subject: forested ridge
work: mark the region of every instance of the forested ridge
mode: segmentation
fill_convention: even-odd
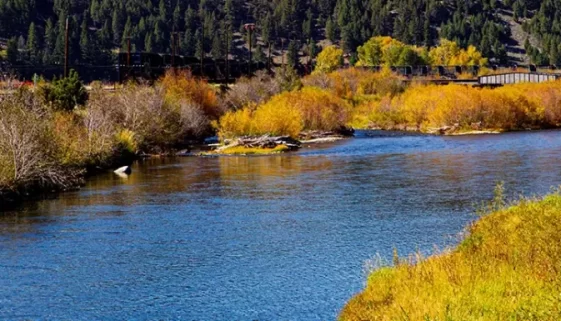
[[[373,36],[389,36],[408,44],[429,47],[436,45],[442,37],[454,41],[464,48],[470,45],[476,46],[490,62],[501,64],[516,62],[508,54],[516,45],[508,20],[522,26],[524,41],[517,46],[530,57],[529,61],[540,65],[561,64],[561,2],[552,0],[446,0],[442,1],[430,0],[125,0],[0,0],[0,34],[1,58],[13,64],[60,64],[64,55],[64,31],[67,18],[69,23],[70,58],[72,63],[103,65],[112,63],[119,48],[125,48],[130,37],[133,51],[171,53],[172,33],[177,32],[179,53],[188,56],[224,58],[227,52],[239,59],[245,58],[247,35],[242,26],[246,23],[256,23],[256,30],[253,38],[256,60],[264,60],[270,44],[274,53],[279,54],[282,38],[289,60],[295,61],[298,51],[302,55],[314,55],[319,51],[317,44],[328,40],[339,45],[352,57],[357,48]]]

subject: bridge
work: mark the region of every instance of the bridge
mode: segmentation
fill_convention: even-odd
[[[534,65],[522,66],[515,65],[506,67],[500,67],[495,65],[488,68],[490,74],[478,76],[481,70],[480,66],[391,66],[391,71],[406,78],[403,82],[408,83],[435,84],[440,85],[455,84],[485,87],[495,87],[509,84],[526,83],[539,83],[561,79],[561,66],[536,66]],[[361,68],[377,71],[382,70],[383,66],[376,66],[372,67],[363,67]]]
[[[506,72],[508,73],[492,74],[466,79],[459,79],[445,78],[435,79],[419,77],[410,77],[403,81],[406,83],[411,83],[430,84],[443,85],[452,84],[467,85],[477,87],[497,87],[505,85],[523,83],[540,83],[558,80],[561,79],[561,74],[555,73],[520,72]]]

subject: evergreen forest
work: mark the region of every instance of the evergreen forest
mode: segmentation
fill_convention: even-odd
[[[281,49],[286,50],[288,63],[296,63],[299,56],[315,56],[323,45],[330,42],[340,46],[349,57],[355,56],[358,47],[374,36],[389,36],[404,43],[429,48],[438,44],[442,38],[454,41],[464,48],[473,45],[492,63],[500,64],[517,63],[532,63],[540,65],[561,64],[561,2],[551,0],[284,0],[12,0],[0,0],[0,59],[12,64],[60,64],[64,56],[66,22],[69,30],[69,57],[73,64],[109,65],[114,62],[116,52],[126,50],[129,38],[133,52],[171,53],[173,37],[177,40],[177,51],[181,55],[222,59],[228,54],[235,59],[246,59],[247,43],[252,40],[255,60],[265,60],[270,48],[273,55],[278,55]],[[250,40],[244,24],[255,23],[255,30]]]

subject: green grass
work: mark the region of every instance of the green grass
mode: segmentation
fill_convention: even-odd
[[[494,204],[492,213],[485,215],[469,227],[469,234],[454,251],[427,258],[417,257],[413,260],[399,260],[397,266],[381,268],[370,275],[365,290],[350,300],[340,315],[340,320],[440,320],[444,321],[499,320],[561,320],[561,194],[557,192],[541,199],[523,201],[504,209],[499,202]]]
[[[203,155],[269,155],[282,153],[291,150],[288,146],[280,144],[274,148],[253,148],[241,146],[236,146],[228,148],[219,151],[207,153]]]

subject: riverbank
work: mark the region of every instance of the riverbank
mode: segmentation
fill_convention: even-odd
[[[94,84],[87,94],[74,72],[69,78],[49,83],[42,83],[32,91],[22,88],[2,97],[0,110],[0,199],[18,199],[12,195],[35,194],[39,191],[64,190],[75,188],[82,172],[124,165],[131,156],[145,154],[165,154],[188,147],[191,141],[217,134],[222,143],[246,137],[281,136],[291,137],[305,144],[352,136],[352,129],[373,128],[445,135],[483,134],[527,129],[558,128],[561,124],[561,82],[513,85],[495,89],[481,89],[454,85],[442,86],[404,85],[400,77],[385,69],[380,72],[352,68],[328,73],[319,72],[300,79],[294,71],[284,70],[273,75],[261,73],[250,79],[241,79],[227,91],[220,92],[202,80],[193,78],[187,73],[169,74],[153,85],[129,84],[112,93],[104,92],[100,84]],[[289,144],[254,146],[250,145],[218,149],[214,154],[247,155],[279,153],[295,149]],[[317,132],[333,134],[316,136]]]
[[[558,234],[561,227],[561,195],[560,191],[540,199],[526,199],[506,208],[502,196],[502,190],[498,189],[495,200],[486,210],[486,214],[468,228],[468,235],[454,250],[426,258],[416,255],[405,259],[394,256],[394,266],[381,268],[370,274],[365,290],[350,300],[339,316],[341,321],[363,320],[559,320],[561,304],[561,239]]]
[[[212,133],[211,121],[217,119],[222,113],[215,89],[202,80],[195,79],[187,73],[169,73],[157,83],[152,85],[129,83],[119,90],[111,93],[104,92],[101,84],[94,84],[90,93],[86,92],[76,73],[72,72],[69,77],[51,83],[41,82],[32,90],[25,87],[15,89],[0,98],[0,205],[4,207],[42,194],[76,189],[82,185],[85,177],[103,171],[131,164],[133,160],[145,154],[171,154],[175,151],[186,148],[202,138]]]

